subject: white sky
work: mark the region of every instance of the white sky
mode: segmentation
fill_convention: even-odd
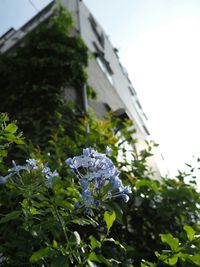
[[[119,53],[121,61],[128,71],[131,80],[138,94],[144,110],[149,120],[149,128],[155,141],[161,145],[161,149],[169,169],[173,175],[177,168],[183,169],[185,162],[190,163],[193,155],[200,156],[200,127],[199,123],[200,105],[200,0],[83,0],[103,27],[110,38],[114,46],[119,49]],[[49,0],[0,0],[0,35],[13,25],[17,28],[21,26],[27,19],[36,14],[36,11],[30,3],[31,2],[40,10]]]
[[[52,1],[49,0],[0,0],[0,36],[5,33],[8,29],[14,26],[15,30],[19,28],[24,24],[32,17],[36,15],[38,11],[45,7],[45,6]]]
[[[194,155],[200,157],[200,127],[199,123],[200,107],[200,6],[200,0],[108,0],[85,0],[84,2],[88,5],[108,34],[112,42],[119,50],[120,59],[128,71],[131,80],[138,94],[144,110],[149,120],[149,128],[154,140],[160,144],[161,150],[171,174],[175,174],[177,169],[184,169],[184,162],[191,163]]]

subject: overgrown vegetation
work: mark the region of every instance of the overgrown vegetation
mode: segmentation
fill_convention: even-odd
[[[64,92],[66,88],[75,88],[80,100],[82,97],[82,92],[83,84],[87,82],[87,76],[85,70],[88,60],[87,49],[82,40],[77,36],[73,36],[69,33],[72,25],[71,17],[64,9],[59,9],[54,17],[45,22],[23,39],[19,45],[7,53],[0,56],[0,75],[1,101],[0,112],[8,112],[12,118],[16,119],[20,128],[22,129],[27,138],[31,139],[34,144],[38,144],[44,147],[50,136],[51,129],[55,127],[56,115],[57,112],[64,112],[66,104],[64,100]],[[82,105],[81,100],[78,105]]]
[[[200,215],[200,195],[196,190],[194,181],[185,183],[186,174],[182,173],[174,179],[153,180],[147,161],[151,154],[151,144],[147,144],[146,150],[135,151],[136,140],[132,138],[135,129],[129,120],[122,122],[110,113],[102,120],[92,115],[86,116],[77,105],[65,103],[63,95],[65,87],[74,87],[80,96],[82,86],[87,80],[85,69],[87,65],[87,49],[79,37],[70,36],[71,19],[67,13],[61,9],[55,16],[32,33],[23,41],[23,45],[0,57],[1,112],[9,112],[10,118],[18,121],[19,129],[24,131],[23,139],[14,120],[10,122],[5,113],[0,116],[0,150],[0,266],[117,266],[151,267],[178,266],[185,267],[200,266],[200,241],[199,237],[200,227],[199,223]],[[80,155],[85,148],[93,148],[99,151],[99,159],[92,160],[89,150],[85,150],[83,160],[78,168],[69,168],[65,160]],[[126,158],[127,153],[125,143],[132,145],[132,162]],[[122,189],[131,187],[131,191],[125,199],[129,202],[124,202]],[[103,154],[108,146],[113,150],[108,159]],[[91,185],[82,182],[87,179],[90,184],[91,172],[94,176]],[[91,162],[96,164],[94,169],[87,169]],[[110,175],[115,169],[110,160],[120,172]],[[86,133],[86,126],[90,124],[90,133]],[[121,197],[111,197],[118,193]],[[122,180],[123,188],[121,184],[116,177]],[[102,169],[105,163],[108,169]],[[82,175],[76,175],[78,170]],[[116,182],[118,187],[113,188]],[[101,184],[106,178],[106,182]]]

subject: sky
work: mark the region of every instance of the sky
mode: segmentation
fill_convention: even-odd
[[[148,118],[148,124],[153,140],[160,144],[160,149],[164,157],[168,169],[172,175],[176,174],[176,169],[184,169],[184,163],[191,163],[193,160],[193,156],[200,157],[200,124],[199,120],[200,108],[200,0],[83,0],[103,27],[110,39],[112,43],[119,51],[120,60],[129,73],[129,76],[138,95],[144,111]],[[0,0],[0,36],[13,25],[17,29],[49,2],[48,0]]]
[[[200,109],[200,0],[109,0],[84,0],[108,34],[113,45],[118,48],[121,61],[128,71],[130,78],[137,93],[144,110],[148,118],[148,125],[153,139],[160,144],[160,149],[164,157],[168,169],[171,175],[175,175],[178,169],[185,170],[185,163],[193,163],[193,156],[200,157],[200,125],[199,121]]]
[[[6,32],[6,31],[12,27],[16,29],[20,28],[22,25],[26,23],[29,19],[37,14],[39,10],[40,10],[46,6],[51,1],[47,0],[0,0],[0,36]]]

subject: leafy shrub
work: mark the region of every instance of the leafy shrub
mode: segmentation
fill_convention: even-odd
[[[3,172],[4,170],[4,160],[7,156],[10,149],[13,144],[17,144],[19,145],[24,144],[23,138],[22,137],[22,133],[19,133],[18,131],[18,127],[14,121],[13,122],[9,122],[9,118],[7,114],[3,113],[1,114],[0,115],[0,171]]]
[[[147,148],[142,151],[135,150],[136,140],[132,137],[135,132],[130,121],[121,121],[110,114],[103,119],[97,119],[94,115],[86,116],[82,110],[73,104],[67,105],[64,99],[64,87],[74,87],[80,96],[83,84],[87,82],[86,68],[88,59],[87,50],[80,38],[70,35],[71,17],[61,9],[54,17],[42,24],[22,41],[19,46],[0,57],[1,112],[9,112],[12,119],[18,119],[18,124],[25,134],[27,140],[25,144],[14,121],[9,124],[7,115],[2,114],[0,118],[1,125],[0,138],[0,240],[1,266],[134,266],[150,267],[171,265],[176,266],[194,266],[199,264],[199,194],[193,185],[184,183],[184,174],[180,174],[176,179],[152,180],[153,176],[147,161],[152,154],[151,144],[147,143]],[[110,158],[119,171],[124,185],[119,182],[117,173],[112,173],[112,186],[116,183],[120,191],[111,192],[109,170],[107,169],[105,182],[98,193],[98,184],[82,183],[67,167],[65,163],[66,158],[81,154],[85,147],[93,148],[103,153],[109,145],[113,151]],[[124,190],[130,187],[132,191],[126,204],[121,197],[108,202],[108,193],[118,193],[122,196]],[[6,174],[8,165],[10,166],[11,158],[20,164],[24,164],[25,159],[32,158],[25,165],[16,165]],[[14,143],[20,145],[21,149],[9,152]],[[86,171],[82,164],[80,174],[84,176]],[[127,152],[127,144],[132,147],[132,151]],[[73,167],[74,158],[68,162]],[[89,123],[90,132],[85,131]],[[101,208],[94,201],[96,197]],[[77,203],[82,204],[76,210]],[[123,197],[127,200],[127,193]],[[104,202],[99,202],[102,197]]]
[[[52,172],[48,166],[39,160],[32,159],[26,160],[26,165],[16,165],[14,161],[14,167],[10,169],[8,175],[0,178],[1,187],[0,188],[0,210],[1,216],[0,223],[1,243],[0,247],[1,257],[1,266],[8,266],[16,265],[23,266],[63,266],[95,266],[93,262],[107,266],[111,266],[111,263],[121,263],[112,258],[106,259],[100,251],[105,242],[110,242],[119,247],[120,242],[108,238],[109,233],[116,216],[114,211],[112,212],[105,211],[103,217],[99,216],[98,212],[103,213],[104,204],[110,199],[114,197],[123,197],[130,193],[117,176],[113,182],[113,176],[116,170],[111,160],[105,155],[89,149],[85,149],[82,156],[67,160],[67,163],[75,170],[74,174],[61,178],[57,171]],[[88,226],[92,227],[98,233],[101,226],[101,236],[98,240],[92,235],[85,232],[80,236],[79,232],[77,231],[78,227],[86,228]],[[83,203],[83,206],[77,207],[76,202]],[[75,182],[76,177],[79,177],[80,182]],[[83,172],[83,167],[86,171],[80,175],[80,171]],[[99,184],[98,188],[93,187],[97,183]],[[82,189],[82,197],[80,193],[80,186]],[[101,192],[101,200],[99,194],[95,191]],[[96,202],[101,202],[98,206]],[[99,251],[94,251],[97,247]],[[97,173],[94,169],[98,169]]]
[[[165,266],[167,262],[166,256],[172,259],[168,263],[178,260],[173,266],[192,266],[198,262],[198,242],[194,239],[197,249],[190,247],[194,244],[187,240],[187,234],[182,230],[186,225],[193,226],[195,232],[199,233],[199,194],[192,185],[184,183],[184,176],[179,175],[178,179],[169,179],[158,181],[152,180],[148,168],[147,159],[150,154],[151,149],[147,147],[147,152],[132,151],[133,163],[126,161],[126,150],[124,145],[134,131],[130,127],[130,122],[124,122],[120,132],[117,127],[118,119],[109,116],[104,120],[97,120],[93,117],[87,118],[80,117],[72,107],[71,111],[76,121],[74,127],[75,131],[67,135],[67,128],[61,115],[60,117],[61,123],[54,133],[45,150],[31,149],[31,155],[39,159],[37,163],[46,168],[44,172],[42,168],[23,173],[19,176],[10,169],[10,174],[15,174],[5,185],[0,187],[0,214],[1,252],[5,263],[11,266],[18,261],[28,266],[56,266],[59,261],[74,267],[75,261],[78,266],[90,265],[96,262],[98,266],[132,266]],[[116,166],[121,172],[120,176],[124,184],[131,187],[132,193],[127,204],[120,198],[103,203],[102,210],[99,210],[92,200],[92,217],[88,214],[84,214],[85,208],[91,208],[90,205],[82,206],[75,210],[78,202],[83,204],[85,189],[94,190],[94,184],[89,187],[85,187],[81,180],[76,178],[63,163],[66,157],[72,157],[75,150],[77,155],[84,145],[92,144],[103,153],[109,143],[113,149],[111,157]],[[179,253],[169,250],[160,238],[161,234],[174,236],[180,240]],[[109,210],[109,216],[117,219],[111,223],[115,225],[110,229],[103,221],[105,220],[104,210]],[[64,221],[68,239],[72,240],[72,253],[68,251],[70,246],[65,247],[66,241],[62,223]],[[59,176],[53,178],[52,188],[48,187],[47,178],[51,178],[58,173],[50,170],[58,169]],[[67,161],[72,168],[77,159],[83,161],[84,155]],[[141,177],[133,175],[138,173],[137,160],[140,166],[146,166],[140,169]],[[90,121],[90,133],[86,135],[85,131],[88,121]],[[58,210],[59,219],[53,211],[54,204]],[[107,186],[103,194],[107,194],[111,187]],[[112,251],[113,259],[109,262],[110,256],[109,251]],[[91,150],[85,150],[85,155],[89,156]],[[84,167],[79,170],[85,174]],[[166,255],[166,249],[172,254]],[[192,255],[196,256],[192,258],[186,255]],[[157,250],[158,261],[155,254]],[[120,152],[120,160],[117,159]],[[123,140],[122,136],[127,136]],[[48,162],[47,166],[44,162]]]

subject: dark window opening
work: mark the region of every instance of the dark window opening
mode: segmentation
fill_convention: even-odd
[[[143,124],[143,128],[146,134],[149,135],[150,135],[150,134],[146,126],[144,125]]]
[[[128,88],[132,96],[135,96],[136,94],[135,90],[131,87],[129,85]]]
[[[111,84],[114,85],[113,78],[112,79],[113,72],[112,67],[111,69],[110,63],[106,60],[104,56],[104,52],[102,52],[102,51],[94,41],[93,44],[95,48],[96,52],[94,54],[96,58],[96,60],[101,69],[104,73]]]
[[[99,32],[97,23],[96,22],[92,15],[90,13],[89,19],[90,23],[94,33],[95,33],[96,36],[99,42],[103,49],[104,49],[105,42],[104,37],[104,36],[103,32]]]
[[[142,109],[142,107],[139,101],[137,99],[136,102],[139,108]]]

